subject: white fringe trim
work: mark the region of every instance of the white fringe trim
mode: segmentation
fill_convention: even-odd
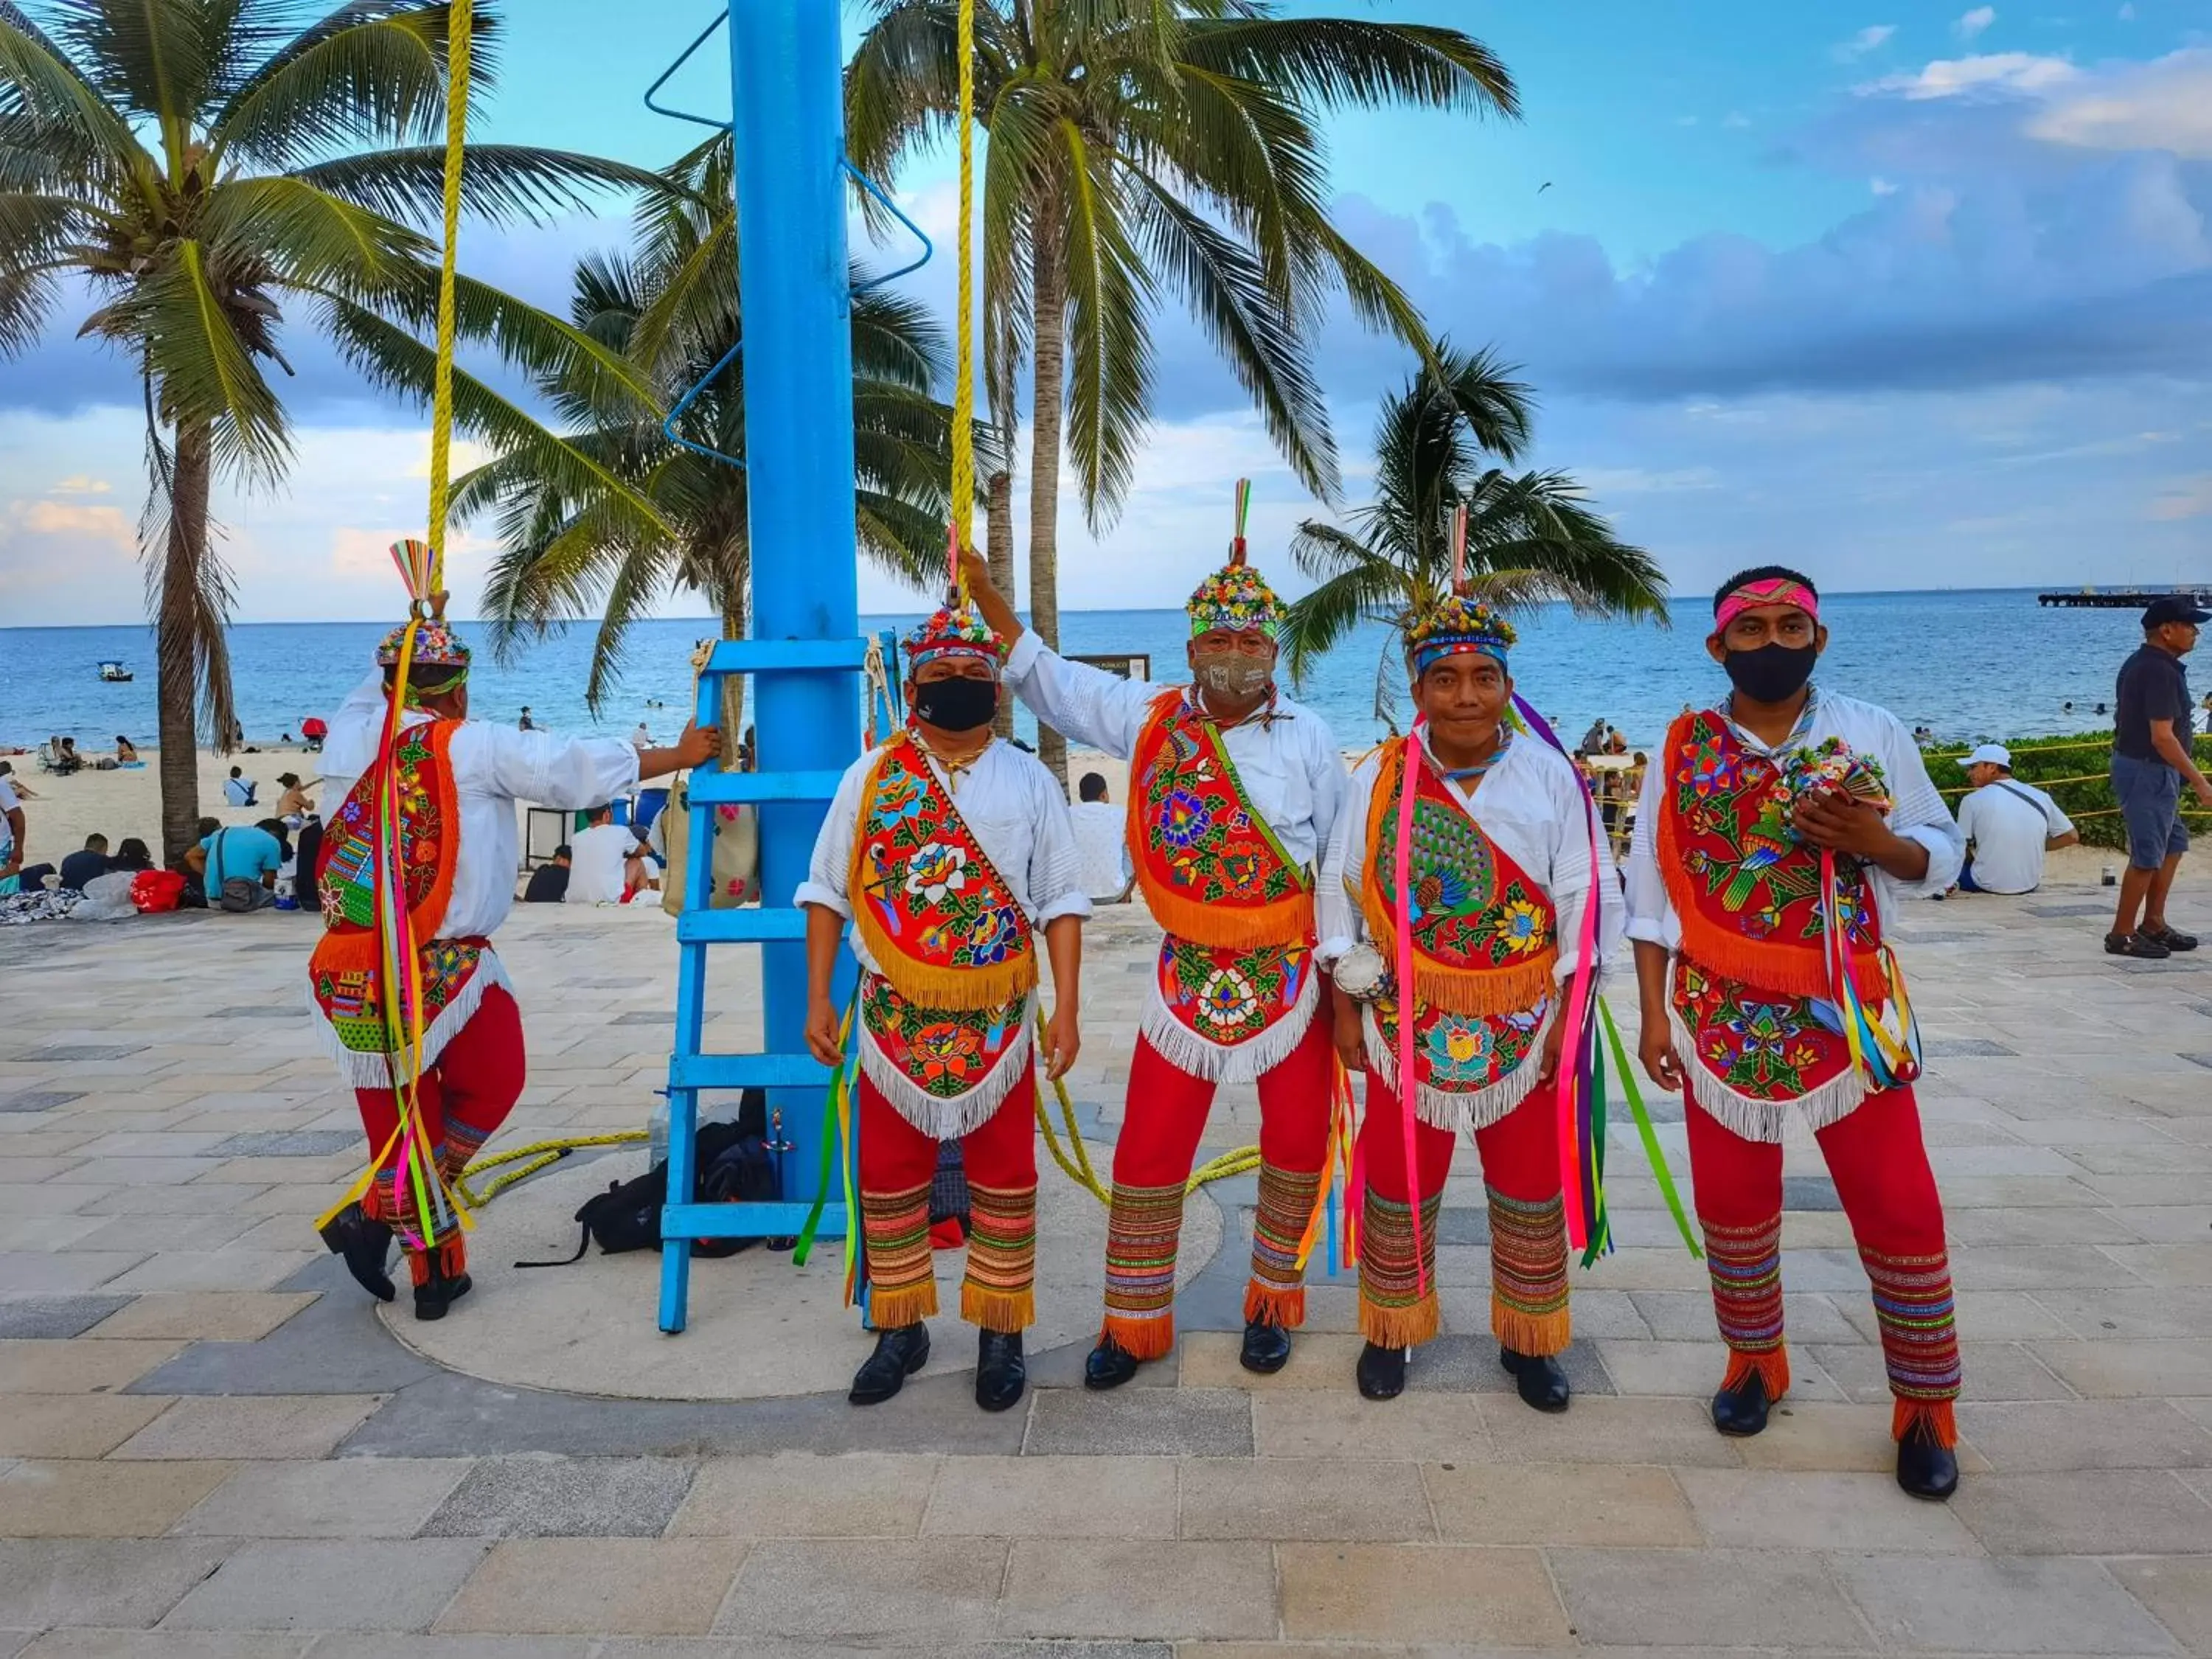
[[[1034,1050],[1035,992],[1024,1000],[1019,1030],[989,1073],[961,1095],[949,1098],[933,1096],[905,1075],[863,1027],[860,1034],[860,1069],[897,1114],[919,1132],[940,1141],[961,1139],[990,1121],[1018,1082]]]
[[[1698,1059],[1695,1035],[1671,1006],[1668,1017],[1676,1047],[1696,1104],[1722,1126],[1744,1139],[1769,1144],[1782,1144],[1788,1118],[1795,1112],[1816,1131],[1842,1121],[1863,1103],[1866,1095],[1865,1080],[1855,1066],[1848,1066],[1835,1078],[1807,1094],[1790,1101],[1760,1101],[1741,1095],[1727,1086]]]
[[[1168,1061],[1187,1075],[1210,1083],[1250,1083],[1285,1060],[1299,1047],[1319,1008],[1322,970],[1309,957],[1304,981],[1291,1009],[1256,1034],[1233,1045],[1218,1045],[1201,1036],[1176,1018],[1168,1007],[1154,972],[1140,1019],[1140,1032]]]
[[[495,985],[513,992],[512,984],[495,951],[487,947],[479,957],[477,966],[457,1000],[442,1011],[424,1033],[422,1065],[425,1070],[435,1063],[444,1048],[476,1013],[486,992]],[[332,1059],[347,1086],[357,1089],[382,1090],[394,1087],[394,1070],[388,1056],[360,1052],[346,1047],[315,1000],[311,979],[307,990],[307,1003],[325,1052]]]
[[[1418,1120],[1431,1127],[1470,1133],[1499,1121],[1526,1101],[1541,1082],[1540,1048],[1557,1015],[1559,998],[1554,995],[1528,1055],[1507,1076],[1479,1090],[1462,1092],[1441,1090],[1425,1083],[1418,1088],[1415,1104]],[[1371,1005],[1363,1009],[1363,1028],[1369,1066],[1395,1096],[1398,1092],[1396,1050],[1386,1042]]]

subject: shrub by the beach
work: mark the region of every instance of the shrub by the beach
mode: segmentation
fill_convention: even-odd
[[[2012,753],[2014,778],[2045,791],[2075,824],[2084,845],[2123,848],[2126,839],[2109,777],[2112,732],[1998,738]],[[1973,745],[1948,744],[1925,751],[1929,772],[1955,816],[1959,803],[1971,788],[1958,762]],[[2196,804],[2185,789],[2184,808],[2195,815],[2185,820],[2196,834],[2212,830],[2212,817],[2195,810]],[[2194,750],[2200,767],[2212,767],[2212,736],[2198,736]]]

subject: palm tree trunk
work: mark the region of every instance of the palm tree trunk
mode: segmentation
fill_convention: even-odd
[[[1045,644],[1057,650],[1060,642],[1056,518],[1064,410],[1066,284],[1056,208],[1048,199],[1040,203],[1034,226],[1032,287],[1032,437],[1030,465],[1029,566],[1030,625]],[[1066,741],[1059,732],[1040,726],[1039,759],[1065,784],[1066,771]]]
[[[738,750],[744,732],[745,676],[731,674],[722,680],[721,721],[725,741],[724,764],[730,769],[736,769]],[[747,623],[747,602],[745,586],[740,582],[726,595],[721,605],[721,637],[726,640],[740,640],[745,636]]]
[[[1010,472],[1003,469],[993,471],[987,484],[986,556],[992,584],[1012,602],[1015,591],[1012,487]],[[1011,738],[1013,730],[1013,701],[1002,696],[993,727],[1000,737]]]
[[[177,434],[171,480],[169,514],[156,619],[159,768],[164,862],[173,864],[198,839],[199,809],[195,723],[200,657],[198,595],[207,544],[211,465],[211,433],[203,425],[182,429]]]

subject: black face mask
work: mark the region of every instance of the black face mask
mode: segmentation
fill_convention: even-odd
[[[1752,649],[1728,651],[1722,664],[1736,689],[1755,702],[1771,704],[1786,701],[1808,683],[1813,673],[1819,653],[1817,646],[1790,647],[1774,642]]]
[[[916,684],[913,704],[915,715],[924,722],[949,732],[964,732],[989,724],[997,711],[999,689],[995,682],[964,678],[952,678]]]

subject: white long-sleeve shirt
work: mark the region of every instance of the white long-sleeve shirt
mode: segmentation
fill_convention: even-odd
[[[1278,698],[1272,721],[1252,720],[1222,728],[1222,742],[1254,808],[1264,817],[1293,866],[1311,871],[1329,843],[1344,805],[1348,782],[1343,758],[1323,718],[1287,698]],[[1042,721],[1075,742],[1123,760],[1129,760],[1154,702],[1166,687],[1132,680],[1064,659],[1025,629],[1005,665],[1004,680]]]
[[[1571,762],[1534,736],[1520,735],[1468,797],[1452,786],[1449,791],[1469,817],[1546,892],[1558,913],[1559,981],[1569,980],[1580,963],[1579,940],[1592,878],[1590,814]],[[1348,799],[1323,865],[1318,891],[1319,959],[1328,964],[1369,935],[1355,895],[1364,890],[1370,849],[1365,845],[1373,795],[1384,763],[1378,750],[1352,773]],[[1623,935],[1626,913],[1615,867],[1604,836],[1596,837],[1599,882],[1597,955],[1601,963]]]
[[[1091,913],[1065,797],[1051,774],[1035,757],[1001,740],[993,740],[970,765],[951,775],[933,755],[927,757],[939,784],[951,790],[958,812],[1034,929],[1064,916],[1086,917]],[[846,770],[818,834],[807,879],[795,890],[794,905],[819,904],[849,920],[854,912],[849,888],[851,866],[866,780],[883,749],[866,753]],[[856,930],[852,940],[855,956],[869,971],[881,972]]]
[[[1888,711],[1868,702],[1815,691],[1808,721],[1782,748],[1790,749],[1838,738],[1855,753],[1871,756],[1881,763],[1893,800],[1887,821],[1893,832],[1928,848],[1929,869],[1919,882],[1903,882],[1875,866],[1869,872],[1877,913],[1886,930],[1895,921],[1900,902],[1944,893],[1956,880],[1964,859],[1965,840],[1927,773],[1922,756],[1905,726]],[[1628,937],[1678,949],[1682,937],[1680,921],[1668,898],[1656,855],[1656,831],[1672,781],[1668,775],[1673,756],[1658,752],[1647,769],[1631,842],[1627,875]],[[1741,726],[1734,726],[1737,738],[1753,753],[1771,757],[1778,752]]]
[[[638,782],[640,753],[626,741],[568,737],[468,719],[454,734],[448,754],[460,806],[455,878],[441,933],[453,938],[489,936],[504,921],[512,907],[521,848],[514,805],[522,801],[572,811],[596,806],[628,792]],[[331,811],[374,763],[389,712],[380,669],[358,684],[331,719],[322,757]]]

